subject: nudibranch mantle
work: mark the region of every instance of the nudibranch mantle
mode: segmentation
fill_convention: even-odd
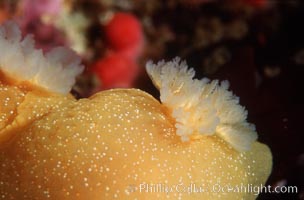
[[[245,125],[246,111],[236,103],[236,98],[226,90],[224,84],[219,85],[215,82],[192,80],[194,71],[186,68],[184,63],[180,64],[177,60],[155,66],[150,63],[148,69],[153,78],[154,83],[160,88],[162,104],[155,98],[143,91],[136,89],[115,89],[100,92],[90,97],[77,100],[72,95],[61,93],[68,91],[76,75],[83,68],[78,65],[78,58],[74,61],[65,50],[59,56],[43,56],[39,50],[28,51],[29,48],[22,48],[26,40],[20,41],[20,31],[13,24],[5,24],[0,30],[0,48],[6,48],[12,55],[2,52],[6,57],[0,54],[0,199],[30,200],[39,199],[61,200],[140,199],[202,199],[206,200],[225,199],[255,199],[257,194],[249,191],[212,191],[213,186],[220,186],[232,188],[243,187],[257,188],[265,183],[271,171],[272,163],[271,152],[267,146],[258,142],[253,142],[250,151],[244,152],[235,151],[225,140],[241,146],[237,141],[241,132],[235,132],[234,126],[240,131],[244,128],[244,134],[248,134],[249,126]],[[167,192],[152,189],[161,184],[165,186],[191,186],[196,185],[206,190],[198,192],[188,190]],[[191,142],[181,142],[180,137],[184,135],[188,137]],[[243,115],[238,115],[231,108],[239,109]],[[58,61],[59,65],[53,65],[53,72],[50,63],[57,63],[53,60]],[[139,190],[142,185],[147,185],[146,190]],[[76,69],[69,68],[73,62]],[[47,84],[42,84],[43,78],[47,80]],[[178,127],[189,128],[190,132]],[[44,78],[40,75],[49,72]],[[50,75],[57,78],[47,79]],[[198,123],[191,121],[193,117]],[[199,131],[206,133],[204,137]],[[197,90],[200,95],[194,95]],[[24,62],[24,66],[18,62]]]
[[[5,50],[0,53],[0,70],[1,70],[16,80],[25,80],[51,91],[59,93],[66,94],[70,91],[75,82],[75,77],[83,71],[84,67],[80,64],[80,60],[75,53],[68,49],[63,47],[57,47],[48,52],[44,55],[42,51],[34,48],[34,41],[31,35],[28,35],[22,40],[21,32],[16,23],[9,21],[3,24],[0,28],[0,47]]]
[[[195,73],[192,68],[188,69],[186,62],[180,62],[179,57],[169,62],[161,61],[154,65],[150,60],[146,65],[146,69],[154,84],[160,91],[160,101],[172,112],[172,116],[176,121],[176,134],[180,136],[183,143],[192,139],[201,138],[201,135],[211,135],[215,134],[223,139],[238,151],[245,151],[249,150],[252,144],[257,138],[254,125],[246,122],[247,112],[243,106],[239,105],[239,98],[235,96],[232,92],[228,90],[229,85],[228,81],[222,81],[220,84],[218,80],[211,81],[205,77],[202,80],[194,79]]]

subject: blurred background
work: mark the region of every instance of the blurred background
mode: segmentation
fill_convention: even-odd
[[[36,46],[46,51],[58,45],[63,45],[71,48],[81,56],[86,69],[84,73],[78,77],[77,82],[73,89],[73,94],[78,98],[87,97],[99,91],[112,88],[122,87],[126,88],[133,87],[142,89],[158,98],[159,94],[150,81],[144,69],[147,59],[156,62],[163,59],[169,60],[177,56],[187,61],[188,65],[196,69],[197,78],[207,77],[212,79],[229,80],[231,90],[240,97],[241,105],[245,106],[249,112],[248,120],[256,125],[260,141],[269,145],[273,154],[273,170],[267,184],[273,186],[297,186],[298,193],[290,194],[283,193],[261,194],[257,199],[304,199],[304,132],[302,125],[304,118],[304,86],[303,82],[304,76],[304,2],[300,0],[153,0],[147,1],[143,0],[0,0],[0,23],[9,20],[14,20],[19,24],[24,34],[33,34],[36,41]]]

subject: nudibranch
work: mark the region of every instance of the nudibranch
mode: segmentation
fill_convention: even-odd
[[[137,89],[117,89],[100,92],[91,97],[77,100],[68,94],[76,77],[83,69],[78,58],[66,48],[57,48],[44,55],[40,50],[35,49],[33,40],[29,35],[23,39],[18,28],[13,22],[8,22],[0,27],[0,144],[0,199],[24,199],[34,200],[48,199],[61,200],[88,199],[92,200],[111,199],[255,199],[257,194],[256,187],[262,187],[271,172],[272,162],[271,153],[267,146],[256,141],[257,135],[252,125],[245,121],[247,113],[238,103],[238,98],[231,93],[226,82],[193,79],[194,71],[188,68],[185,63],[176,59],[171,62],[147,63],[147,71],[160,91],[160,102],[147,93]]]

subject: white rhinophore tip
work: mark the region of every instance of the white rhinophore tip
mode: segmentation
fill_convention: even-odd
[[[250,149],[251,145],[257,138],[257,134],[253,126],[246,122],[247,112],[244,107],[239,105],[239,98],[234,95],[228,89],[229,85],[227,81],[220,82],[216,80],[210,82],[209,79],[204,78],[203,80],[194,79],[195,73],[193,69],[189,68],[185,62],[180,62],[179,57],[169,62],[161,61],[155,65],[150,61],[146,64],[146,69],[155,86],[160,90],[160,100],[165,106],[171,110],[172,117],[176,120],[176,134],[181,137],[181,141],[186,142],[193,138],[200,138],[199,135],[211,135],[215,134],[223,139],[238,151],[245,151]]]
[[[0,57],[0,70],[12,77],[21,80],[25,80],[51,91],[65,94],[69,92],[75,83],[75,77],[81,73],[84,68],[80,63],[80,58],[72,51],[64,47],[57,47],[44,55],[42,51],[34,48],[34,41],[31,35],[26,36],[22,41],[21,32],[16,23],[9,21],[3,24],[0,28],[0,46],[1,50]]]

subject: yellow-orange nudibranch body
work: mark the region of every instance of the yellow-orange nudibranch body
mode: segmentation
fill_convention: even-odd
[[[73,53],[63,48],[57,48],[44,56],[40,50],[36,50],[30,36],[21,41],[21,34],[15,23],[9,22],[0,27],[0,193],[0,199],[52,199],[56,200],[77,199],[187,199],[255,199],[257,194],[243,188],[259,187],[265,183],[271,171],[271,154],[267,146],[255,141],[257,137],[252,125],[245,121],[247,113],[238,103],[238,99],[229,92],[227,83],[210,82],[206,79],[200,80],[193,79],[194,71],[177,60],[170,62],[161,62],[156,65],[148,62],[147,70],[155,85],[160,89],[161,103],[145,92],[135,89],[117,89],[100,92],[87,99],[76,100],[68,94],[75,80],[75,76],[81,72],[83,68]]]

